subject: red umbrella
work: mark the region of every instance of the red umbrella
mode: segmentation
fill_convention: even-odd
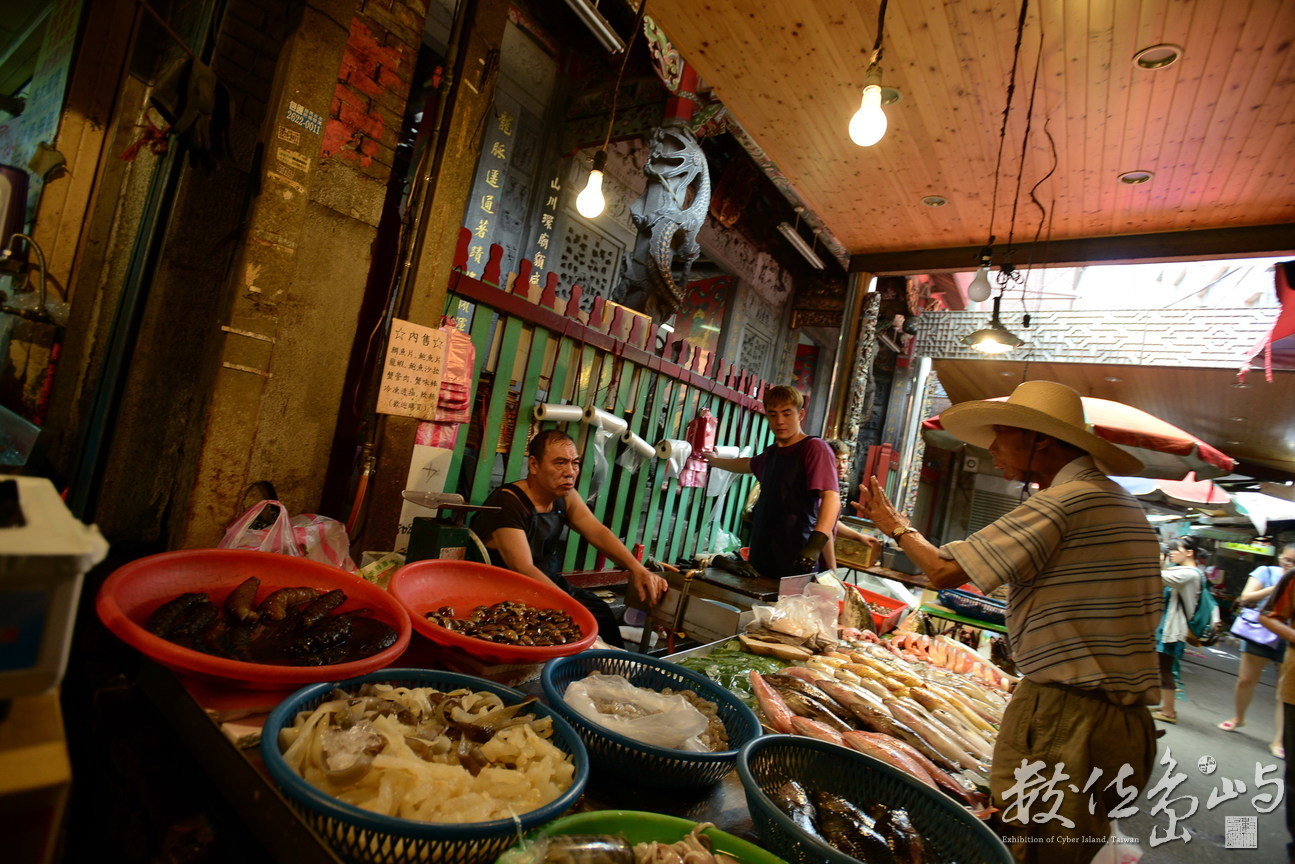
[[[1179,428],[1140,409],[1118,402],[1092,397],[1081,397],[1087,423],[1093,433],[1134,454],[1144,463],[1144,470],[1136,476],[1170,480],[1181,480],[1190,472],[1195,472],[1195,480],[1206,480],[1230,474],[1237,461],[1212,446]],[[937,415],[924,421],[922,425],[932,443],[949,450],[961,443],[944,431]],[[991,401],[1004,401],[1009,397],[1003,396]]]

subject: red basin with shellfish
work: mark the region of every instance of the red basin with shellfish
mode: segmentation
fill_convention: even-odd
[[[404,606],[416,631],[437,644],[461,650],[485,662],[507,664],[542,664],[553,658],[578,653],[590,647],[597,636],[597,624],[592,614],[573,597],[560,589],[507,569],[481,563],[439,559],[427,559],[402,566],[391,578],[389,590]],[[556,609],[566,612],[581,629],[582,639],[554,646],[529,646],[498,643],[465,635],[443,627],[425,616],[447,605],[455,610],[455,617],[468,617],[477,606],[489,606],[505,600],[517,601],[538,609]]]
[[[411,624],[405,609],[393,596],[356,575],[313,560],[263,552],[220,549],[198,549],[162,553],[135,560],[115,570],[102,585],[96,600],[96,613],[112,633],[153,660],[175,670],[202,675],[258,689],[275,689],[354,677],[391,665],[407,648],[411,635]],[[341,588],[347,600],[332,611],[336,614],[366,609],[368,616],[396,630],[396,640],[391,646],[361,659],[324,665],[297,666],[256,663],[224,658],[185,647],[154,634],[144,627],[156,609],[188,591],[206,593],[215,604],[223,604],[229,592],[253,575],[261,581],[259,596],[263,598],[277,589],[307,586],[325,592]]]

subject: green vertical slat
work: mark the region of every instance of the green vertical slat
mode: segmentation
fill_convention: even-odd
[[[482,371],[488,355],[495,316],[488,308],[476,306],[473,311],[470,335],[474,349],[473,378],[474,386],[471,395],[470,410],[475,411],[475,401]],[[442,491],[452,493],[457,490],[471,421],[459,426],[453,454]]]
[[[579,368],[572,392],[572,404],[586,406],[594,397],[603,373],[603,353],[585,344],[580,350]],[[582,459],[582,469],[575,488],[582,500],[588,500],[594,474],[595,429],[590,425],[582,424],[585,437],[584,446],[581,451]],[[562,570],[567,571],[576,569],[581,548],[588,545],[578,534],[571,534],[564,552]]]
[[[663,511],[665,494],[660,491],[667,477],[667,466],[665,460],[658,459],[652,475],[646,498],[647,504],[647,511],[642,542],[653,557],[660,559],[660,552],[657,541],[657,527],[660,515]],[[670,434],[672,428],[670,407],[673,403],[677,392],[683,387],[683,383],[668,376],[658,375],[658,386],[663,392],[652,422],[657,428],[654,436],[657,441],[674,436]],[[664,413],[664,419],[657,419]]]
[[[526,450],[534,405],[538,402],[539,381],[543,373],[543,363],[550,337],[549,330],[537,326],[533,328],[531,343],[520,391],[518,414],[509,454],[506,461],[505,482],[511,482],[521,477],[526,461]]]
[[[608,475],[593,507],[594,517],[604,524],[610,524],[605,521],[614,484],[617,486],[617,498],[623,498],[624,483],[613,484],[613,478],[625,470],[616,464],[616,458],[621,448],[619,436],[615,436],[608,441],[605,450],[605,455],[609,463]],[[629,399],[634,375],[625,373],[632,370],[631,364],[622,358],[613,359],[609,354],[604,361],[604,369],[610,368],[611,380],[617,380],[616,391],[613,395],[612,406],[610,413],[623,418],[625,413],[624,407]],[[585,570],[592,568],[597,550],[585,543],[586,549],[582,566]]]
[[[677,555],[672,551],[672,541],[674,524],[672,517],[677,514],[677,501],[683,492],[676,477],[668,486],[662,511],[662,518],[656,541],[657,556],[663,560],[674,561]],[[695,389],[681,383],[680,392],[674,401],[678,405],[677,410],[672,410],[670,424],[672,431],[667,437],[682,439],[686,427],[690,406],[695,406]]]
[[[643,501],[650,501],[655,486],[653,481],[662,469],[660,460],[655,457],[641,466],[630,489],[629,504],[629,522],[626,534],[627,543],[649,545],[649,539],[640,533],[640,522],[645,530],[648,522],[642,521]],[[663,376],[645,367],[640,371],[643,378],[642,390],[653,389],[650,404],[638,425],[640,436],[654,446],[660,439],[658,418],[669,388],[669,381]]]
[[[701,516],[708,522],[700,525],[697,540],[697,545],[692,552],[709,550],[715,547],[715,540],[719,527],[727,530],[726,513],[731,495],[741,475],[736,475],[724,495],[724,504],[715,515],[714,519],[709,518],[717,503],[706,497]],[[737,415],[737,406],[712,395],[711,409],[716,415],[719,421],[716,438],[717,445],[731,446],[735,444],[740,448],[741,444],[735,441],[736,435],[734,431],[736,424],[734,419]]]
[[[667,510],[667,514],[674,513],[673,523],[670,528],[669,547],[669,560],[678,560],[685,555],[685,539],[698,527],[695,519],[697,499],[704,496],[704,487],[680,487],[678,505],[672,510]],[[686,430],[687,424],[699,415],[701,407],[707,403],[708,394],[694,387],[689,395],[681,421],[681,429]]]
[[[513,372],[523,326],[521,319],[509,317],[503,320],[504,325],[493,385],[482,435],[476,470],[469,501],[475,503],[484,501],[489,493],[499,435],[511,385],[511,376]]]
[[[634,537],[637,526],[638,503],[642,500],[641,495],[642,479],[649,472],[652,460],[648,458],[632,476],[627,470],[618,489],[609,525],[619,536],[623,537],[626,545],[632,551],[635,544]],[[646,420],[644,413],[649,388],[648,382],[652,373],[647,369],[623,360],[621,375],[632,378],[635,389],[629,430],[641,436]],[[627,502],[634,509],[627,524],[626,508]]]

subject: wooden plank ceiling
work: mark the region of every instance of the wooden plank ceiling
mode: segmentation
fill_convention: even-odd
[[[1000,168],[996,170],[1020,6],[1013,0],[889,0],[881,58],[884,85],[898,88],[903,98],[886,109],[890,127],[881,142],[867,149],[852,144],[845,129],[858,101],[877,28],[878,0],[774,0],[650,0],[647,11],[735,118],[764,149],[812,211],[851,255],[982,246],[993,229],[999,242],[1085,238],[1277,226],[1287,248],[1295,248],[1295,4],[1295,0],[1043,0],[1029,3]],[[1132,62],[1136,51],[1164,42],[1183,46],[1182,59],[1163,69],[1143,70]],[[1152,171],[1151,181],[1130,187],[1116,178],[1128,171]],[[944,207],[923,206],[923,196],[947,198]],[[1034,185],[1046,216],[1028,195]]]
[[[975,252],[993,232],[999,253],[1010,241],[1067,244],[1095,261],[1103,248],[1120,248],[1119,259],[1226,258],[1241,235],[1259,240],[1244,252],[1277,256],[1295,251],[1295,0],[1030,0],[1000,164],[1000,139],[1017,34],[1020,0],[889,0],[882,49],[883,83],[902,92],[901,100],[886,108],[889,130],[877,146],[860,148],[847,138],[877,32],[879,0],[649,0],[647,12],[787,179],[814,217],[841,243],[857,268],[899,273],[975,268]],[[1242,460],[1257,475],[1295,475],[1295,430],[1288,417],[1295,400],[1295,373],[1279,373],[1273,385],[1252,373],[1252,389],[1232,389],[1232,371],[1075,366],[974,361],[941,363],[937,371],[955,401],[1007,394],[1024,376],[1063,381],[1088,394],[1125,401],[1156,414]],[[1162,69],[1135,66],[1135,52],[1166,42],[1183,47],[1181,60]],[[1151,171],[1151,181],[1134,186],[1118,182],[1120,173]],[[940,266],[866,267],[882,257],[909,264],[939,260]],[[921,202],[934,194],[949,202],[935,209]]]

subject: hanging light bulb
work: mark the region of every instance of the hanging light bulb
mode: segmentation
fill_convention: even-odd
[[[968,299],[975,302],[984,302],[990,298],[992,291],[992,286],[989,279],[989,267],[992,257],[991,247],[985,246],[981,253],[981,264],[968,288]]]
[[[849,136],[856,145],[866,147],[876,144],[885,134],[887,127],[887,119],[882,107],[882,97],[880,80],[881,74],[879,64],[874,62],[869,67],[860,107],[852,117],[849,124]]]
[[[606,150],[599,150],[594,157],[592,167],[587,184],[577,197],[576,202],[576,208],[579,213],[586,218],[595,218],[603,212],[605,205],[605,201],[602,191],[602,186],[607,155]]]

